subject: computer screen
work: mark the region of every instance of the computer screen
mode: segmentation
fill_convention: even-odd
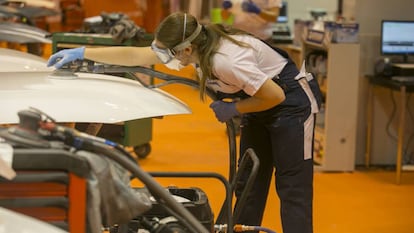
[[[414,21],[409,21],[387,20],[382,20],[381,29],[381,55],[403,55],[405,63],[407,60],[409,55],[414,55]]]
[[[277,19],[277,23],[287,23],[288,21],[287,7],[287,3],[288,2],[284,1],[282,2],[282,6],[279,11],[279,15]]]

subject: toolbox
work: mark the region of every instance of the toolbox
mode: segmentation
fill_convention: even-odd
[[[86,220],[87,183],[87,179],[89,172],[89,166],[86,159],[75,154],[58,148],[35,148],[36,143],[45,143],[41,139],[35,140],[28,138],[24,138],[34,146],[22,146],[19,142],[23,142],[21,138],[14,134],[9,134],[5,128],[1,130],[2,137],[13,146],[13,160],[12,167],[16,171],[16,175],[13,179],[9,180],[0,176],[0,206],[48,223],[71,233],[85,233],[89,231]],[[17,141],[12,143],[12,139]]]
[[[147,157],[151,150],[150,142],[152,138],[152,118],[146,118],[144,119],[140,119],[129,121],[119,125],[103,124],[97,135],[101,137],[110,139],[123,145],[133,147],[135,153],[139,158],[143,158]],[[144,34],[140,40],[130,39],[127,40],[122,43],[115,41],[110,34],[81,33],[73,32],[52,33],[52,52],[54,53],[60,50],[70,48],[74,48],[82,46],[91,47],[120,46],[136,46],[141,47],[150,45],[153,39],[153,34]],[[77,129],[82,130],[86,128],[86,126],[78,123],[76,126]],[[126,74],[124,78],[129,78]]]

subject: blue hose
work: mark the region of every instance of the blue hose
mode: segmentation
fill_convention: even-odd
[[[276,232],[267,228],[259,226],[254,226],[254,230],[261,231],[269,233],[276,233]]]

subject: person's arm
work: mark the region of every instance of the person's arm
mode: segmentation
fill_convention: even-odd
[[[251,97],[235,102],[227,102],[220,100],[215,101],[210,104],[210,108],[212,108],[215,114],[217,119],[221,122],[226,122],[232,118],[242,113],[258,112],[267,110],[279,104],[284,101],[285,97],[284,93],[281,87],[274,82],[270,79],[267,79],[264,83],[255,94]]]
[[[280,12],[280,8],[278,7],[271,7],[273,8],[262,9],[260,13],[258,15],[265,20],[269,22],[276,22],[277,17],[278,17]]]
[[[244,1],[241,6],[244,12],[254,13],[260,16],[260,17],[268,22],[276,22],[277,17],[278,17],[280,12],[280,8],[276,6],[276,7],[261,8],[254,3],[254,2],[250,0],[251,1]]]
[[[109,64],[127,66],[135,66],[152,65],[160,62],[157,57],[155,53],[151,49],[151,47],[129,47],[113,46],[115,47],[93,48],[85,48],[84,58],[98,62]]]
[[[91,48],[87,48],[83,46],[77,48],[61,50],[51,56],[48,61],[47,64],[48,67],[53,66],[58,69],[68,63],[78,60],[88,59],[94,61],[107,64],[126,66],[137,66],[152,65],[161,62],[157,57],[150,47],[129,47],[115,46],[111,47]]]
[[[236,108],[239,113],[260,112],[271,108],[279,104],[285,100],[285,95],[283,89],[272,80],[271,79],[267,79],[254,95],[246,99],[236,102]]]

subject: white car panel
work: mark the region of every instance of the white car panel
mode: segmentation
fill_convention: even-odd
[[[32,54],[26,53],[16,50],[8,49],[4,48],[0,48],[0,72],[16,72],[16,71],[20,72],[47,71],[52,71],[55,69],[52,67],[46,67],[46,60],[41,57]]]
[[[0,89],[0,106],[1,110],[0,119],[0,123],[18,123],[17,111],[34,107],[53,117],[58,122],[84,122],[107,123],[116,123],[136,119],[155,117],[177,114],[183,114],[190,113],[190,109],[181,101],[169,94],[158,89],[152,89],[142,86],[139,82],[120,77],[87,73],[77,73],[71,76],[56,76],[51,72],[9,72],[2,73]]]
[[[46,68],[46,60],[40,57],[11,49],[0,49],[0,110],[0,124],[19,123],[17,112],[32,107],[39,109],[54,118],[58,122],[117,123],[137,119],[148,118],[179,114],[187,114],[191,112],[186,104],[164,91],[156,88],[152,89],[145,87],[137,81],[125,78],[99,74],[87,73],[80,73],[65,75],[55,75],[54,68]]]
[[[49,224],[19,213],[0,207],[0,232],[9,233],[67,233],[67,232]]]
[[[52,41],[49,37],[50,33],[39,28],[25,24],[21,23],[13,22],[0,22],[0,38],[2,41],[6,41],[18,43],[47,43],[51,45]]]

